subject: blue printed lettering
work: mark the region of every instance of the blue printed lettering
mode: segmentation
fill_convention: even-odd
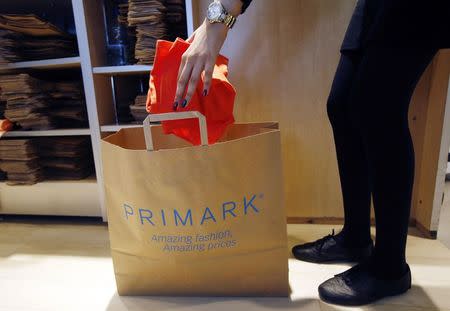
[[[180,221],[184,227],[185,226],[186,226],[188,219],[189,219],[191,227],[193,225],[192,216],[191,210],[189,209],[184,220],[184,222],[177,210],[175,208],[174,213],[175,223],[177,227],[178,225],[178,221]]]
[[[215,216],[214,215],[210,209],[209,210],[209,206],[208,208],[207,206],[205,210],[200,224],[203,225],[204,221],[211,219],[215,222],[216,222]],[[209,216],[206,215],[209,214]]]
[[[245,196],[244,199],[244,214],[247,215],[247,211],[250,206],[251,206],[254,211],[258,213],[259,211],[253,204],[254,199],[255,201],[256,195],[252,195],[254,196],[251,198],[249,202],[247,202],[247,198]]]
[[[127,220],[129,215],[134,215],[134,212],[133,207],[127,204],[125,204],[123,205],[124,209],[126,218]]]
[[[235,215],[234,210],[236,207],[236,203],[231,201],[232,202],[227,202],[223,203],[222,208],[223,213],[223,217],[224,221],[226,218],[226,214],[228,213],[232,215],[234,217],[236,217],[236,213]],[[227,209],[227,205],[231,205],[233,207],[229,209]]]
[[[155,225],[151,220],[152,216],[153,218],[153,214],[150,210],[144,209],[139,209],[139,213],[140,219],[142,225],[144,224],[144,220],[145,218],[148,222],[154,226]],[[144,215],[144,212],[148,214],[146,215]]]
[[[163,223],[163,226],[166,226],[166,222],[164,210],[161,210],[161,215]]]

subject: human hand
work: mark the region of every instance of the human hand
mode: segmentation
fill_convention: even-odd
[[[220,23],[212,24],[205,20],[202,24],[187,41],[192,44],[183,55],[179,70],[177,88],[173,107],[175,111],[180,106],[184,108],[187,106],[193,95],[203,71],[204,75],[203,84],[204,82],[203,97],[208,94],[211,84],[214,66],[218,55],[223,45],[228,33],[228,29],[225,25]],[[186,94],[183,99],[185,92]]]

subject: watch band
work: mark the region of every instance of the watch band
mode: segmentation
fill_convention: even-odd
[[[232,29],[237,20],[237,18],[228,13],[227,14],[224,19],[223,23],[229,28]]]

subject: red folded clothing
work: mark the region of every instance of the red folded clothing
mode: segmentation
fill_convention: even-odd
[[[227,79],[228,71],[228,59],[219,54],[213,73],[213,77],[209,94],[203,97],[203,75],[188,106],[183,109],[180,104],[177,111],[200,111],[206,118],[208,131],[209,145],[217,142],[225,132],[227,126],[234,123],[233,109],[236,92],[234,88]],[[148,112],[153,114],[162,113],[173,112],[173,106],[177,85],[177,78],[182,55],[188,48],[191,44],[181,39],[178,39],[174,42],[160,40],[157,42],[156,53],[152,72],[151,70],[150,83],[146,106]],[[195,145],[200,145],[200,137],[198,121],[193,119],[188,120],[163,121],[163,129],[166,134],[173,134],[186,140]]]

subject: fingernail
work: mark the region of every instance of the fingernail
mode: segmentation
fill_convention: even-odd
[[[176,111],[178,107],[178,102],[176,102],[178,101],[174,102],[173,106],[173,110]]]
[[[185,99],[182,104],[182,108],[185,108],[187,106],[188,102],[186,99]]]
[[[203,92],[203,95],[204,97],[207,96],[207,92],[206,88]]]

